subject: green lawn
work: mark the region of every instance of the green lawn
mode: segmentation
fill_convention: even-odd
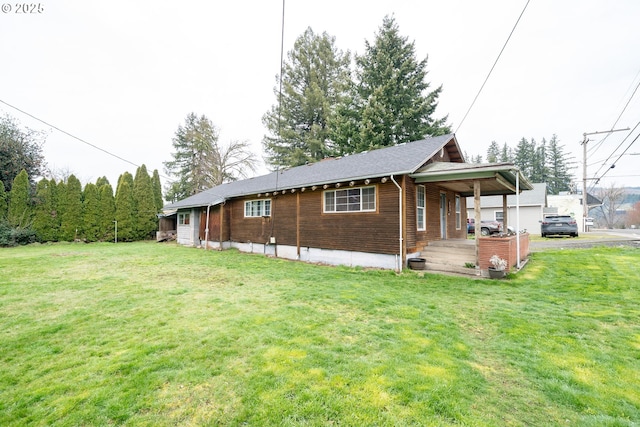
[[[630,248],[548,251],[535,253],[524,271],[506,281],[477,280],[408,272],[398,276],[392,272],[318,266],[226,251],[205,251],[168,244],[139,243],[131,244],[60,244],[0,249],[0,425],[85,426],[101,425],[368,426],[556,426],[639,426],[640,419],[640,251]]]

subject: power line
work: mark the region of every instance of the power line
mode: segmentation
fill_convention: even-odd
[[[457,128],[455,132],[456,134],[464,122],[470,111],[474,105],[492,73],[498,62],[509,41],[529,4],[530,0],[527,1],[524,7],[505,42],[496,59],[479,90],[465,114],[463,118]]]
[[[614,129],[622,116],[626,110],[637,91],[640,86],[640,79],[638,83],[626,103],[613,125],[612,124],[611,129]],[[604,142],[612,133],[609,133],[590,150],[592,155],[601,147]],[[634,78],[634,82],[640,73],[640,69]],[[628,92],[630,88],[626,91]]]
[[[595,173],[594,176],[598,176],[597,175],[604,166],[625,142],[633,133],[640,125],[639,121],[634,127],[613,151],[602,164],[599,168]],[[624,151],[626,152],[631,145]],[[635,138],[634,140],[631,144],[635,143]],[[603,175],[609,170],[609,169],[603,173]],[[597,180],[596,178],[596,182],[597,184]]]
[[[35,116],[1,99],[0,98],[0,103],[4,104],[13,109],[22,113],[29,117],[66,135],[83,143],[108,155],[116,158],[137,168],[141,166],[118,155],[108,151],[100,147],[85,140],[70,133]],[[174,182],[174,180],[170,178],[160,174],[158,175],[164,178],[170,182]]]

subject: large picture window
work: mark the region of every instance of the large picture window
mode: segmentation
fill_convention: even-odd
[[[333,212],[368,212],[376,210],[376,194],[375,187],[371,187],[351,188],[350,189],[325,191],[324,196],[324,212],[332,213]]]
[[[271,200],[266,199],[264,200],[257,200],[245,201],[245,217],[256,217],[271,216]]]
[[[417,186],[416,201],[416,207],[417,229],[423,232],[426,228],[425,218],[426,204],[426,195],[425,186],[420,185]]]

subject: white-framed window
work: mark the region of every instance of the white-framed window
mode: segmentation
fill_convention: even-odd
[[[181,225],[189,225],[190,223],[190,213],[179,213],[178,216],[178,224]]]
[[[370,212],[376,210],[376,189],[374,185],[369,187],[352,188],[341,190],[329,190],[324,192],[324,213],[349,212]]]
[[[461,199],[459,195],[455,195],[455,206],[456,224],[456,228],[457,230],[461,229]]]
[[[425,186],[419,185],[416,190],[416,210],[417,228],[420,232],[426,230],[426,215],[425,217],[426,209],[426,193]]]
[[[503,211],[495,211],[494,214],[495,221],[502,222],[503,222],[504,218],[504,216]]]
[[[255,200],[245,201],[245,217],[258,217],[271,216],[271,199],[264,199],[262,200]]]

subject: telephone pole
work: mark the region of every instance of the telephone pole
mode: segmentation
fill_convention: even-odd
[[[582,231],[584,232],[588,231],[586,225],[588,214],[588,207],[587,184],[587,144],[590,140],[586,137],[589,135],[606,134],[621,131],[628,131],[629,127],[624,129],[614,129],[607,131],[599,131],[587,133],[583,133],[583,140],[581,143],[583,147],[583,189],[582,202],[583,208]]]

